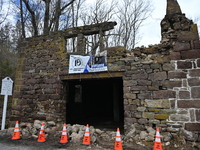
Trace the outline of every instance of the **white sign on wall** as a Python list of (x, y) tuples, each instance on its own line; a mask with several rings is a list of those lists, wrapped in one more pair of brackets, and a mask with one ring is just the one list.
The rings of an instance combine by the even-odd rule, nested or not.
[(86, 68), (87, 68), (87, 65), (90, 60), (90, 56), (73, 55), (70, 55), (69, 68), (69, 73), (84, 73)]
[(13, 83), (12, 79), (9, 77), (7, 77), (2, 80), (1, 95), (12, 95)]
[(107, 57), (105, 56), (94, 56), (96, 57), (88, 56), (74, 55), (70, 55), (69, 66), (69, 74), (72, 73), (83, 73), (94, 72), (107, 71)]

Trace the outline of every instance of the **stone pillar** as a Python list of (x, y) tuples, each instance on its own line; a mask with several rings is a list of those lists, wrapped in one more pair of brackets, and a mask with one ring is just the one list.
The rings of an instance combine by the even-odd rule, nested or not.
[(166, 13), (167, 15), (182, 14), (181, 9), (177, 1), (178, 0), (167, 0), (167, 9)]
[(100, 35), (99, 39), (100, 43), (99, 41), (100, 45), (100, 51), (101, 53), (104, 49), (105, 48), (104, 43), (104, 32), (101, 30), (100, 29), (99, 35)]
[[(185, 17), (185, 14), (182, 13), (179, 5), (176, 0), (167, 0), (167, 13), (165, 17), (161, 22), (162, 36), (162, 43), (166, 43), (170, 45), (171, 49), (169, 49), (170, 57), (170, 63), (174, 65), (176, 69), (168, 71), (168, 77), (169, 81), (179, 81), (181, 82), (180, 86), (173, 86), (172, 91), (176, 93), (175, 98), (171, 102), (171, 107), (175, 109), (176, 113), (170, 115), (169, 120), (173, 126), (173, 122), (175, 126), (180, 125), (184, 129), (188, 131), (193, 133), (189, 133), (192, 135), (195, 132), (200, 132), (200, 122), (198, 116), (200, 108), (200, 96), (199, 92), (200, 88), (200, 82), (199, 77), (200, 73), (200, 69), (198, 66), (198, 62), (200, 59), (200, 49), (199, 51), (200, 45), (199, 36), (197, 28), (197, 25), (193, 23), (193, 21)], [(197, 140), (193, 135), (193, 141)], [(190, 140), (187, 136), (185, 140)]]
[(83, 34), (78, 34), (77, 39), (77, 52), (83, 55), (85, 53), (86, 47), (86, 40)]
[(193, 21), (185, 17), (185, 14), (182, 13), (179, 5), (177, 1), (175, 0), (167, 0), (167, 12), (164, 18), (161, 22), (162, 43), (165, 42), (165, 43), (168, 42), (171, 44), (175, 41), (186, 41), (195, 40), (199, 40), (199, 36), (198, 34), (197, 27), (193, 22)]

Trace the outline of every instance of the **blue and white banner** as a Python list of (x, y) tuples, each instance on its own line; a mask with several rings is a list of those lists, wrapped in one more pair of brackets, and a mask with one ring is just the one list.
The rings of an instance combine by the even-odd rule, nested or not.
[(100, 56), (96, 57), (88, 56), (74, 55), (70, 55), (69, 66), (69, 74), (76, 73), (81, 73), (94, 72), (107, 71), (107, 63), (106, 56)]

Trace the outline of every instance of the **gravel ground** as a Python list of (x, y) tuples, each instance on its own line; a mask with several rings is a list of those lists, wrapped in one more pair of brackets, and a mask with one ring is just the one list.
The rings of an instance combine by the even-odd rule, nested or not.
[[(103, 143), (100, 145), (95, 143), (88, 146), (84, 145), (80, 144), (82, 143), (77, 144), (69, 142), (70, 143), (64, 144), (60, 144), (59, 142), (55, 142), (55, 139), (47, 139), (46, 142), (41, 142), (43, 143), (37, 142), (37, 139), (28, 139), (12, 140), (11, 138), (5, 137), (0, 137), (0, 150), (45, 150), (66, 150), (64, 149), (71, 150), (113, 150), (114, 146), (114, 143)], [(143, 146), (137, 145), (127, 146), (123, 145), (123, 149), (126, 150), (150, 150), (149, 148), (141, 147)]]
[[(47, 139), (46, 142), (41, 143), (36, 141), (38, 140), (36, 139), (28, 139), (12, 140), (11, 137), (2, 137), (1, 135), (0, 140), (0, 150), (67, 150), (65, 149), (70, 150), (113, 150), (114, 148), (114, 143), (109, 143), (104, 141), (98, 142), (97, 143), (99, 144), (93, 143), (89, 146), (83, 145), (80, 144), (82, 143), (77, 144), (70, 142), (66, 144), (61, 144), (57, 141), (54, 139)], [(134, 144), (127, 144), (123, 143), (123, 150), (152, 150), (153, 148), (153, 144), (152, 142), (150, 143), (145, 143), (149, 146), (148, 147), (144, 147), (140, 145)], [(200, 150), (199, 147), (200, 146), (193, 146), (192, 147), (193, 143), (188, 143), (188, 144), (177, 147), (173, 147), (172, 145), (175, 145), (175, 143), (170, 146), (163, 146), (163, 150)]]

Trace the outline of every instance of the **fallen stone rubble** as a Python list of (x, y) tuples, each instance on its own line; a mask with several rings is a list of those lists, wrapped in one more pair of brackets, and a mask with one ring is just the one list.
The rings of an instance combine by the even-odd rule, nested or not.
[[(146, 131), (143, 131), (138, 134), (136, 129), (133, 124), (133, 126), (129, 132), (125, 134), (122, 133), (121, 136), (123, 143), (123, 145), (127, 147), (131, 147), (131, 145), (135, 145), (140, 146), (144, 148), (145, 147), (152, 147), (155, 136), (156, 130), (151, 127), (146, 127)], [(114, 130), (96, 129), (92, 126), (89, 127), (91, 139), (91, 143), (98, 143), (99, 145), (103, 145), (108, 147), (112, 147), (115, 140), (116, 131)], [(20, 124), (21, 138), (24, 139), (36, 139), (38, 138), (39, 130), (40, 130), (42, 121), (36, 120), (35, 119), (34, 123), (25, 123), (21, 122)], [(69, 137), (69, 141), (72, 143), (77, 144), (81, 144), (84, 135), (85, 129), (85, 125), (74, 124), (74, 125), (67, 124), (67, 130)], [(57, 124), (53, 121), (48, 121), (50, 122), (44, 122), (45, 124), (45, 133), (47, 140), (50, 139), (54, 139), (58, 141), (61, 135), (62, 131), (63, 124)], [(173, 137), (175, 141), (176, 140), (173, 136), (173, 134), (165, 134), (165, 132), (161, 133), (161, 140), (164, 147), (168, 147), (171, 146), (176, 148), (183, 147), (183, 145), (188, 145), (187, 141), (183, 140), (186, 138), (180, 138), (179, 136), (178, 142), (171, 141)], [(12, 136), (14, 129), (15, 128), (10, 128), (0, 131), (0, 136)], [(194, 136), (184, 130), (181, 130), (180, 134), (185, 135), (189, 139)], [(200, 149), (200, 147), (199, 143), (192, 142), (191, 146), (195, 148)], [(195, 139), (191, 139), (191, 141), (193, 140)]]

